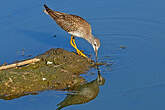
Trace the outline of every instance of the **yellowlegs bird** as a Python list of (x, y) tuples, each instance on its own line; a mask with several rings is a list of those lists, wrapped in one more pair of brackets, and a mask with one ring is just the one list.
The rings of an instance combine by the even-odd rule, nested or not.
[(97, 53), (100, 46), (100, 40), (92, 35), (92, 32), (90, 24), (82, 18), (78, 16), (64, 13), (56, 11), (51, 10), (53, 9), (48, 8), (48, 6), (44, 4), (45, 9), (44, 12), (52, 17), (60, 27), (66, 31), (70, 34), (71, 34), (71, 38), (70, 43), (76, 50), (78, 54), (82, 56), (87, 57), (87, 56), (78, 49), (76, 45), (74, 37), (80, 37), (85, 39), (92, 45), (95, 52), (96, 57), (97, 59)]

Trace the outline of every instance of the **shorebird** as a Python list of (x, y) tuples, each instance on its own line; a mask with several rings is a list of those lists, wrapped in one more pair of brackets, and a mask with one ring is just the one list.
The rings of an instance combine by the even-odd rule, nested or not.
[(48, 8), (48, 6), (44, 4), (45, 9), (44, 12), (49, 15), (50, 15), (52, 19), (53, 18), (59, 26), (70, 34), (71, 34), (71, 38), (70, 43), (76, 50), (78, 54), (82, 56), (87, 57), (84, 53), (77, 48), (74, 37), (78, 37), (86, 39), (92, 46), (95, 52), (96, 58), (97, 60), (97, 56), (98, 50), (100, 46), (100, 40), (92, 35), (92, 31), (91, 26), (88, 22), (79, 16), (70, 14), (64, 13), (57, 11), (53, 11), (52, 9)]

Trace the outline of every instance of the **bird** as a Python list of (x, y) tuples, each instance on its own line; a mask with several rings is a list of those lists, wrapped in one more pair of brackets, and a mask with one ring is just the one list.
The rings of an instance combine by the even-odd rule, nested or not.
[(92, 81), (78, 86), (74, 88), (72, 92), (68, 93), (65, 99), (58, 104), (57, 103), (58, 108), (55, 110), (61, 110), (63, 108), (71, 105), (82, 104), (86, 103), (94, 99), (98, 96), (99, 90), (99, 86), (100, 86), (104, 85), (105, 81), (105, 79), (101, 76), (100, 71), (98, 71), (98, 75), (96, 79)]
[(48, 8), (48, 7), (45, 3), (44, 5), (44, 9), (45, 7), (44, 12), (49, 15), (50, 15), (51, 18), (64, 30), (70, 34), (71, 34), (71, 38), (70, 43), (76, 50), (79, 55), (87, 58), (87, 57), (83, 52), (78, 49), (76, 44), (75, 41), (75, 37), (79, 37), (84, 39), (88, 41), (92, 46), (95, 52), (96, 59), (97, 59), (98, 51), (98, 50), (100, 46), (100, 40), (93, 35), (92, 32), (91, 26), (86, 20), (79, 16), (70, 14), (64, 13), (57, 11), (53, 11), (52, 9)]

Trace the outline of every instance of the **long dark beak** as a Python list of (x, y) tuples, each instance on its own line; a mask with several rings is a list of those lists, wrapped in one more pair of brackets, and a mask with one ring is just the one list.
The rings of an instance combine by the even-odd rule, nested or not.
[(96, 61), (97, 63), (97, 58), (98, 52), (96, 48), (95, 47), (95, 51)]

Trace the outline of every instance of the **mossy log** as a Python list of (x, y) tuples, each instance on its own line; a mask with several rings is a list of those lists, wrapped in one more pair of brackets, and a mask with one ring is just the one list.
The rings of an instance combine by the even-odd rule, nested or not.
[(40, 55), (35, 57), (35, 59), (39, 59), (36, 63), (32, 62), (28, 64), (22, 65), (16, 65), (16, 67), (8, 69), (1, 70), (0, 73), (0, 98), (5, 99), (11, 99), (16, 98), (21, 96), (40, 92), (41, 91), (53, 89), (64, 89), (69, 87), (73, 87), (76, 85), (82, 84), (85, 80), (83, 77), (79, 76), (79, 75), (84, 73), (90, 69), (90, 67), (95, 66), (94, 62), (89, 59), (79, 56), (72, 52), (69, 52), (59, 48), (60, 49), (51, 49), (43, 54)]

